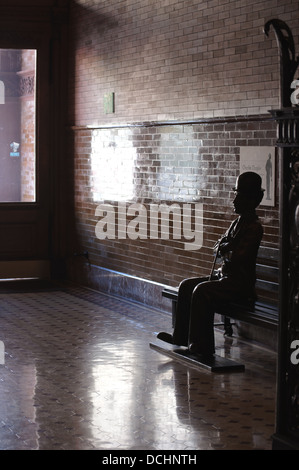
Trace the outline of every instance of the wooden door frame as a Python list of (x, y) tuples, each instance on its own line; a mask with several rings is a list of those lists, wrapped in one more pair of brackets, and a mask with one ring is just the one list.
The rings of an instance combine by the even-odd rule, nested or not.
[[(64, 181), (66, 170), (65, 147), (66, 112), (67, 40), (68, 1), (43, 0), (38, 2), (34, 1), (25, 7), (19, 0), (8, 0), (6, 5), (0, 4), (0, 48), (31, 49), (37, 49), (36, 130), (36, 202), (30, 203), (0, 203), (0, 211), (8, 224), (15, 224), (13, 229), (17, 230), (16, 220), (21, 224), (26, 222), (29, 231), (30, 223), (35, 224), (36, 232), (31, 242), (31, 249), (20, 249), (18, 253), (0, 252), (0, 279), (1, 277), (1, 261), (5, 270), (5, 263), (17, 261), (27, 264), (36, 261), (36, 266), (41, 266), (41, 262), (45, 260), (49, 265), (48, 274), (53, 277), (63, 276), (65, 255), (65, 210), (62, 200), (65, 189)], [(44, 274), (47, 270), (43, 263), (42, 268)]]

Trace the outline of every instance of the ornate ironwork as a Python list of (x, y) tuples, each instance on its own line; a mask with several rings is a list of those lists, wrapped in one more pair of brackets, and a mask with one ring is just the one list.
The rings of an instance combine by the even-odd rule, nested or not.
[(299, 439), (299, 363), (296, 357), (292, 360), (293, 348), (294, 341), (299, 340), (299, 149), (295, 149), (291, 154), (290, 170), (291, 188), (289, 194), (289, 225), (290, 229), (289, 240), (289, 297), (288, 320), (287, 326), (289, 351), (287, 355), (289, 359), (287, 369), (286, 384), (288, 391), (288, 419), (290, 432), (295, 434)]
[(277, 146), (281, 148), (280, 160), (281, 182), (280, 213), (280, 298), (279, 331), (278, 374), (278, 385), (276, 433), (273, 437), (273, 448), (299, 448), (299, 350), (298, 357), (294, 354), (293, 347), (299, 343), (299, 107), (293, 104), (291, 98), (293, 81), (299, 62), (299, 58), (295, 58), (295, 48), (292, 33), (289, 27), (282, 20), (273, 19), (266, 23), (264, 30), (268, 36), (271, 25), (275, 32), (280, 54), (280, 90), (281, 108), (270, 112), (277, 122)]
[(265, 24), (264, 29), (265, 34), (269, 37), (269, 32), (271, 25), (273, 28), (275, 33), (280, 55), (280, 93), (281, 107), (288, 107), (292, 105), (290, 97), (290, 93), (291, 83), (293, 82), (295, 73), (299, 63), (299, 57), (295, 58), (295, 47), (292, 32), (286, 23), (278, 19), (271, 19)]

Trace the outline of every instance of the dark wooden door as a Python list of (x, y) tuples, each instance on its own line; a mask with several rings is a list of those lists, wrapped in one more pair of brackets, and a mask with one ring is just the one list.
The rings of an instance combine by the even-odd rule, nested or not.
[(17, 277), (46, 277), (49, 272), (50, 249), (49, 228), (50, 202), (51, 198), (49, 181), (50, 167), (49, 148), (51, 128), (50, 122), (49, 81), (50, 48), (48, 39), (39, 40), (28, 48), (24, 37), (24, 45), (19, 38), (18, 48), (12, 47), (6, 42), (5, 48), (1, 48), (1, 37), (0, 40), (0, 79), (3, 92), (0, 101), (0, 278)]
[(65, 191), (63, 184), (64, 173), (62, 166), (64, 159), (63, 147), (64, 113), (66, 102), (63, 88), (65, 81), (67, 67), (66, 46), (66, 34), (68, 15), (68, 0), (35, 0), (26, 3), (20, 0), (3, 0), (0, 5), (0, 279), (12, 277), (42, 277), (49, 276), (55, 266), (61, 266), (64, 255), (63, 235), (64, 225), (64, 218), (61, 212), (61, 191)]

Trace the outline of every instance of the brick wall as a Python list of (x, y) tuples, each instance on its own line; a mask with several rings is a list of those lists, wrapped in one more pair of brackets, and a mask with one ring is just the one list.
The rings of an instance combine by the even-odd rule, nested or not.
[[(78, 239), (73, 247), (74, 252), (88, 250), (90, 263), (161, 283), (176, 285), (182, 278), (192, 275), (207, 275), (211, 268), (213, 247), (218, 238), (225, 232), (230, 221), (235, 217), (232, 206), (233, 194), (232, 189), (239, 172), (240, 146), (274, 145), (275, 133), (273, 122), (259, 118), (254, 120), (223, 122), (210, 122), (194, 124), (132, 127), (108, 129), (75, 130), (74, 134), (76, 154), (75, 159), (75, 211)], [(173, 239), (173, 229), (170, 229), (169, 239), (164, 239), (160, 228), (156, 239), (151, 239), (150, 224), (151, 215), (150, 204), (157, 205), (163, 203), (169, 206), (176, 204), (180, 209), (182, 222), (183, 204), (189, 205), (195, 211), (195, 203), (203, 203), (203, 246), (200, 250), (186, 249), (187, 240), (182, 229), (180, 239)], [(278, 193), (275, 207), (260, 206), (259, 213), (265, 229), (264, 244), (276, 248), (278, 241)], [(105, 203), (115, 215), (115, 234), (107, 234), (105, 239), (100, 239), (96, 233), (97, 223), (104, 219), (106, 212), (97, 212), (97, 207), (101, 208)], [(146, 212), (146, 233), (141, 232), (140, 226), (136, 226), (137, 239), (133, 240), (127, 229), (129, 224), (141, 213), (140, 209)], [(118, 219), (119, 204), (126, 209), (126, 233), (118, 237)], [(135, 203), (139, 203), (142, 207), (128, 215), (128, 210)], [(104, 237), (107, 224), (102, 231)], [(191, 229), (195, 229), (193, 219)], [(190, 242), (196, 242), (194, 237)]]
[[(272, 18), (279, 18), (287, 22), (292, 29), (296, 44), (298, 44), (298, 2), (294, 0), (245, 1), (221, 0), (206, 1), (190, 0), (184, 2), (176, 0), (122, 0), (78, 0), (72, 8), (72, 22), (71, 33), (75, 35), (71, 80), (71, 95), (75, 100), (70, 108), (70, 123), (77, 125), (101, 125), (105, 123), (119, 123), (256, 114), (266, 113), (270, 108), (278, 106), (278, 53), (273, 30), (268, 38), (262, 33), (265, 22)], [(104, 94), (115, 92), (115, 113), (104, 114)]]
[(36, 197), (35, 178), (35, 170), (36, 166), (35, 157), (35, 120), (36, 116), (35, 109), (35, 88), (34, 84), (35, 80), (36, 52), (35, 50), (24, 50), (22, 53), (21, 71), (19, 73), (19, 77), (21, 81), (20, 91), (21, 113), (21, 147), (22, 151), (21, 168), (21, 198), (22, 202), (34, 202)]
[[(70, 230), (69, 259), (70, 277), (100, 288), (92, 267), (97, 266), (160, 283), (175, 285), (185, 276), (209, 274), (212, 261), (212, 247), (233, 218), (231, 189), (240, 170), (240, 154), (243, 147), (262, 147), (275, 145), (275, 125), (269, 118), (268, 109), (279, 107), (278, 53), (273, 31), (269, 39), (262, 32), (265, 21), (278, 17), (289, 23), (298, 45), (298, 3), (293, 1), (208, 1), (87, 1), (81, 0), (71, 7), (70, 67), (72, 72), (69, 87), (69, 118), (71, 161), (74, 165), (74, 227)], [(133, 203), (143, 204), (148, 218), (151, 204), (178, 204), (182, 211), (183, 203), (203, 205), (203, 247), (196, 251), (185, 250), (184, 239), (176, 240), (150, 239), (148, 235), (143, 239), (120, 238), (99, 240), (96, 235), (97, 224), (101, 218), (95, 211), (104, 201), (117, 215), (119, 200), (128, 207)], [(259, 213), (265, 229), (264, 245), (278, 247), (279, 203), (277, 193), (275, 207), (261, 206)], [(105, 96), (109, 93), (115, 93), (115, 110), (106, 113)], [(88, 251), (90, 265), (85, 258), (73, 256)]]

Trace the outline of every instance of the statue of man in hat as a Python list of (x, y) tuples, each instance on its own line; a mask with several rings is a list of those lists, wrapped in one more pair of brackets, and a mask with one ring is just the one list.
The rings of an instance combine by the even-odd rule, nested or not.
[(191, 278), (183, 280), (179, 286), (177, 307), (173, 334), (162, 332), (158, 333), (157, 338), (171, 344), (187, 346), (191, 353), (207, 356), (213, 355), (215, 351), (214, 328), (214, 314), (224, 304), (234, 300), (246, 300), (255, 298), (256, 266), (256, 257), (263, 234), (263, 229), (255, 210), (263, 199), (264, 191), (261, 186), (261, 177), (255, 172), (245, 172), (238, 177), (234, 188), (235, 196), (233, 203), (235, 213), (239, 215), (232, 223), (226, 233), (215, 245), (216, 255), (221, 257), (221, 266), (217, 271), (217, 275), (213, 275), (210, 279), (200, 278)]

